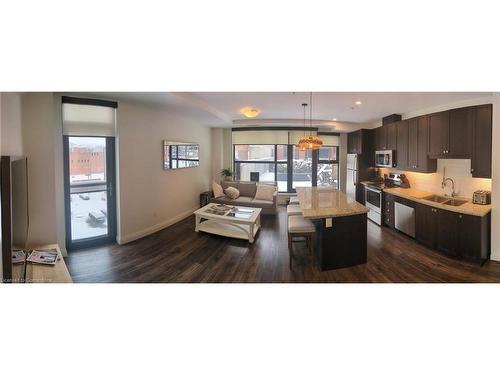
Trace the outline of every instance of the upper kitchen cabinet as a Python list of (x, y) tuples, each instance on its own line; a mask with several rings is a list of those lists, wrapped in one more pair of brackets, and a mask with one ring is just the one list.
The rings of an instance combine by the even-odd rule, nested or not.
[(388, 150), (396, 150), (397, 148), (397, 127), (399, 123), (400, 122), (396, 122), (388, 125), (386, 125), (387, 131), (386, 129), (387, 135), (387, 137), (386, 146)]
[(445, 158), (447, 153), (449, 149), (449, 111), (440, 112), (429, 115), (429, 132), (428, 155), (433, 158)]
[(387, 126), (382, 126), (374, 129), (374, 142), (375, 150), (378, 151), (383, 150), (387, 150)]
[(348, 153), (353, 154), (361, 154), (362, 152), (362, 137), (361, 130), (357, 130), (359, 131), (352, 132), (348, 134)]
[(395, 154), (396, 160), (395, 167), (403, 170), (407, 169), (409, 165), (408, 160), (409, 133), (409, 121), (401, 121), (397, 123), (396, 130), (396, 156)]
[(473, 177), (486, 178), (491, 178), (492, 145), (492, 104), (474, 107), (473, 114), (473, 141), (471, 167), (471, 172)]
[(455, 158), (466, 159), (472, 157), (473, 122), (474, 113), (474, 109), (469, 107), (470, 108), (463, 108), (455, 109), (450, 111), (449, 132), (449, 146), (446, 155), (447, 158)]
[(454, 109), (408, 119), (387, 124), (373, 130), (374, 134), (374, 150), (395, 150), (395, 160), (394, 167), (403, 170), (428, 173), (434, 173), (437, 169), (437, 159), (471, 159), (471, 172), (473, 177), (486, 178), (491, 178), (492, 138), (492, 104)]
[(408, 120), (408, 162), (406, 170), (411, 171), (429, 173), (434, 173), (437, 169), (437, 159), (430, 159), (427, 154), (427, 150), (429, 134), (429, 123), (430, 119), (429, 116), (421, 116), (419, 117)]
[(473, 122), (474, 114), (474, 107), (465, 107), (437, 113), (429, 115), (429, 156), (433, 158), (438, 158), (442, 159), (447, 158), (466, 159), (472, 157)]
[(370, 129), (360, 129), (360, 130), (348, 133), (348, 137), (347, 141), (348, 145), (347, 147), (348, 151), (347, 153), (354, 154), (366, 154), (367, 160), (373, 159), (373, 131)]

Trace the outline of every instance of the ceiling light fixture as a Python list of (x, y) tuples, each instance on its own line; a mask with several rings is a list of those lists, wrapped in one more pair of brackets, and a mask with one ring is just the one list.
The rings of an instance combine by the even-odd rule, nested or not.
[(257, 117), (260, 113), (260, 110), (257, 109), (252, 107), (245, 107), (240, 110), (241, 115), (242, 114), (248, 118), (253, 118)]
[(336, 121), (337, 121), (337, 118), (334, 118), (331, 120)]
[[(320, 149), (323, 144), (322, 140), (317, 136), (312, 134), (312, 96), (313, 96), (311, 91), (310, 95), (309, 114), (310, 112), (309, 125), (310, 130), (309, 132), (309, 136), (304, 135), (298, 142), (297, 146), (301, 151), (310, 150), (316, 150)], [(306, 109), (307, 103), (303, 103), (302, 105), (304, 109), (304, 129), (306, 126)]]
[(355, 102), (355, 104), (359, 106), (360, 104), (361, 106), (362, 102), (358, 100), (358, 101)]

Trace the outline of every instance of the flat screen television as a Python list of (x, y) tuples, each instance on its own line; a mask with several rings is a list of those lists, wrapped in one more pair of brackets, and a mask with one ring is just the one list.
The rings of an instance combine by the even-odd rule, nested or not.
[(12, 269), (12, 250), (26, 250), (29, 227), (28, 204), (28, 172), (27, 159), (23, 157), (19, 158), (18, 157), (2, 156), (0, 165), (1, 171), (1, 181), (0, 181), (2, 232), (2, 260), (3, 282), (11, 282), (13, 278)]

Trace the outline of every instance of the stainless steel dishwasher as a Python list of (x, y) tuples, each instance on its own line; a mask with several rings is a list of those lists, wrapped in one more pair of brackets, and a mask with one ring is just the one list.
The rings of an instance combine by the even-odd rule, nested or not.
[(415, 236), (415, 210), (413, 207), (407, 206), (401, 203), (397, 202), (395, 204), (395, 228), (400, 231), (414, 238)]

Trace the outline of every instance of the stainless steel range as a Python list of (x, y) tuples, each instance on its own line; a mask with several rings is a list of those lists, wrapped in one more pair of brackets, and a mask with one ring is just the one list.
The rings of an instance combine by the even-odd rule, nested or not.
[(383, 180), (365, 183), (365, 205), (369, 210), (367, 216), (371, 220), (379, 225), (382, 225), (382, 191), (386, 188), (395, 187), (408, 188), (410, 187), (409, 183), (404, 174), (392, 174), (385, 175)]

